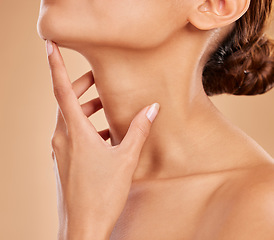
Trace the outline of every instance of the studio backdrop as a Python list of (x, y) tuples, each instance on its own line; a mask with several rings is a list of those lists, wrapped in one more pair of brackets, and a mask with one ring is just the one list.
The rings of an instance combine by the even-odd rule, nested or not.
[[(36, 0), (21, 1), (9, 0), (0, 0), (1, 51), (0, 64), (1, 71), (0, 84), (1, 95), (0, 136), (1, 161), (0, 174), (0, 239), (13, 240), (43, 240), (56, 239), (58, 224), (56, 200), (55, 178), (52, 161), (50, 140), (55, 126), (56, 102), (52, 90), (50, 74), (47, 61), (44, 41), (40, 39), (37, 33), (36, 26), (39, 10), (40, 1)], [(223, 95), (211, 97), (212, 100), (228, 119), (238, 126), (254, 139), (274, 158), (274, 89), (265, 94), (254, 96), (239, 96)], [(70, 77), (72, 82), (90, 69), (87, 61), (79, 54), (70, 50), (60, 48)], [(102, 109), (90, 118), (93, 123), (99, 131), (108, 127)], [(98, 96), (93, 86), (79, 101), (82, 103)], [(274, 37), (274, 24), (269, 29), (269, 34)]]

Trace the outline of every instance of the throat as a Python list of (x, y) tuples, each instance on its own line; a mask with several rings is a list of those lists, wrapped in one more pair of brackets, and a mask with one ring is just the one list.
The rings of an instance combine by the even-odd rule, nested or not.
[[(104, 111), (110, 130), (111, 142), (113, 146), (120, 144), (136, 114), (143, 108), (155, 102), (160, 103), (160, 110), (152, 125), (149, 135), (142, 149), (133, 179), (137, 180), (153, 178), (169, 178), (229, 169), (245, 164), (239, 158), (243, 157), (243, 152), (247, 149), (246, 137), (231, 125), (215, 107), (203, 89), (202, 76), (204, 64), (200, 58), (204, 45), (193, 44), (189, 45), (181, 43), (185, 40), (180, 38), (158, 48), (144, 51), (135, 51), (101, 48), (103, 49), (88, 49), (82, 53), (90, 63), (93, 73), (96, 87), (103, 106)], [(231, 160), (231, 152), (235, 156), (235, 160)]]

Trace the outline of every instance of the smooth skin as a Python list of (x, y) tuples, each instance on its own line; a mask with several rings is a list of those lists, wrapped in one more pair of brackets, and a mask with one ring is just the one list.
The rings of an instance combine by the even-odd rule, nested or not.
[[(91, 72), (87, 73), (71, 84), (68, 76), (59, 50), (55, 43), (47, 42), (48, 63), (50, 67), (54, 94), (58, 103), (56, 128), (53, 135), (52, 140), (54, 167), (56, 178), (60, 228), (58, 235), (58, 239), (77, 239), (81, 238), (98, 239), (108, 239), (113, 228), (126, 203), (132, 180), (132, 176), (137, 164), (140, 152), (149, 132), (153, 118), (148, 118), (146, 114), (150, 106), (143, 109), (134, 119), (126, 135), (121, 144), (112, 146), (104, 140), (109, 138), (109, 130), (107, 129), (98, 133), (88, 118), (102, 107), (99, 97), (84, 104), (80, 105), (77, 99), (94, 83)], [(158, 111), (156, 108), (156, 115)]]
[[(82, 194), (70, 194), (70, 200), (66, 200), (74, 210), (67, 211), (64, 205), (59, 200), (60, 218), (72, 212), (79, 212), (79, 208), (75, 202), (93, 201), (85, 205), (87, 211), (81, 211), (72, 225), (60, 224), (60, 233), (71, 232), (69, 239), (84, 239), (76, 236), (97, 236), (93, 239), (105, 238), (111, 232), (109, 239), (116, 240), (128, 239), (132, 240), (149, 239), (224, 240), (232, 239), (247, 240), (274, 239), (274, 167), (272, 157), (267, 153), (250, 137), (226, 119), (213, 104), (203, 90), (202, 81), (202, 71), (209, 54), (215, 49), (221, 39), (231, 30), (235, 21), (245, 13), (249, 6), (249, 0), (127, 0), (112, 1), (100, 0), (89, 1), (83, 0), (42, 0), (37, 27), (40, 38), (51, 40), (59, 46), (72, 49), (83, 55), (91, 65), (92, 74), (87, 73), (86, 78), (93, 78), (107, 120), (110, 128), (103, 133), (105, 140), (109, 134), (112, 148), (123, 143), (133, 119), (147, 106), (155, 102), (160, 103), (161, 107), (158, 115), (153, 123), (136, 162), (136, 168), (129, 175), (128, 196), (126, 191), (113, 197), (114, 205), (109, 193), (116, 191), (111, 188), (113, 179), (103, 174), (118, 170), (100, 161), (102, 155), (107, 156), (107, 150), (101, 152), (86, 141), (81, 141), (92, 128), (79, 109), (78, 114), (86, 124), (80, 124), (80, 119), (75, 126), (83, 126), (82, 131), (70, 138), (75, 144), (60, 144), (60, 154), (55, 159), (68, 159), (67, 152), (76, 149), (69, 156), (71, 162), (79, 162), (83, 153), (87, 153), (102, 165), (96, 179), (96, 184), (86, 180), (93, 177), (87, 169), (92, 169), (92, 165), (86, 167), (85, 156), (79, 165), (75, 165), (78, 174), (74, 174), (70, 171), (68, 180), (78, 176), (76, 190), (80, 189)], [(50, 68), (57, 69), (63, 77), (64, 66), (53, 63)], [(93, 211), (105, 213), (102, 220), (94, 219)], [(96, 196), (90, 189), (101, 192), (101, 197), (89, 199), (89, 196)], [(64, 181), (68, 192), (73, 192), (73, 187)], [(69, 92), (63, 91), (60, 99), (65, 98)], [(111, 221), (104, 221), (104, 216), (110, 216)], [(119, 179), (124, 177), (118, 173), (114, 175)], [(113, 220), (119, 215), (112, 230)], [(102, 204), (102, 199), (108, 199), (106, 204)], [(110, 187), (106, 192), (104, 184)], [(124, 161), (117, 157), (118, 162)], [(98, 142), (104, 143), (97, 137)]]

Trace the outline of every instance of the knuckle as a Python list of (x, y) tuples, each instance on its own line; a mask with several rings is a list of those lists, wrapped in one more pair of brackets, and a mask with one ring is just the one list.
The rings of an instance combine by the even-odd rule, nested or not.
[(59, 99), (66, 95), (67, 95), (68, 92), (67, 89), (66, 89), (63, 87), (59, 86), (55, 86), (54, 89), (54, 94), (57, 99)]
[(51, 145), (53, 150), (54, 148), (54, 151), (57, 151), (63, 146), (64, 142), (64, 138), (61, 134), (57, 134), (55, 133), (51, 139)]
[(138, 121), (134, 121), (136, 122), (133, 122), (133, 126), (134, 126), (137, 132), (137, 134), (139, 134), (145, 137), (147, 137), (149, 134), (149, 128), (146, 123)]
[(62, 71), (65, 67), (65, 65), (63, 61), (59, 59), (51, 59), (50, 64), (51, 69), (53, 72), (58, 74), (62, 72)]

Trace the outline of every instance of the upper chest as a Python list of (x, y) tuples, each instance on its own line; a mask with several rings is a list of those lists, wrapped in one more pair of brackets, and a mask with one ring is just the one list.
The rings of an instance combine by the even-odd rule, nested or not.
[(124, 209), (119, 218), (114, 228), (110, 240), (135, 240), (158, 239), (156, 240), (167, 239), (174, 240), (178, 239), (193, 240), (203, 220), (208, 213), (208, 209), (218, 191), (224, 184), (226, 178), (218, 176), (191, 178), (183, 180), (179, 179), (167, 181), (154, 182), (146, 184), (135, 184), (132, 188), (127, 202)]

